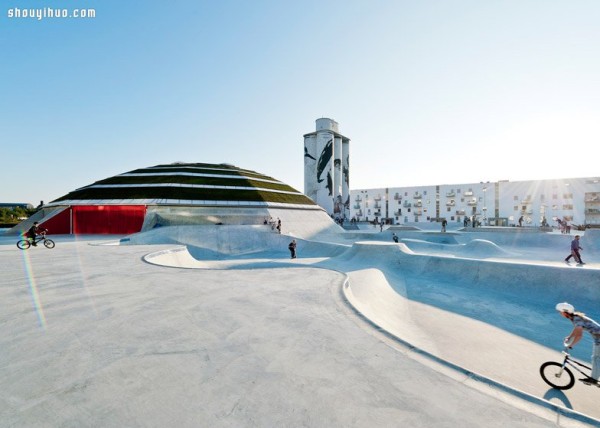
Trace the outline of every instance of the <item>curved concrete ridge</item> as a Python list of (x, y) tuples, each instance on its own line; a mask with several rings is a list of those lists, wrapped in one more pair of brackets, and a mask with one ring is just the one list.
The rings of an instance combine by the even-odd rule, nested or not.
[(186, 246), (180, 246), (174, 248), (151, 253), (144, 256), (143, 260), (149, 263), (161, 266), (179, 268), (185, 268), (189, 269), (206, 267), (202, 261), (198, 260), (191, 256)]
[[(551, 281), (565, 271), (568, 275), (582, 278), (593, 273), (593, 278), (598, 278), (598, 269), (571, 269), (564, 265), (530, 262), (526, 264), (511, 261), (477, 260), (416, 254), (403, 243), (371, 242), (361, 241), (332, 258), (303, 258), (292, 261), (275, 257), (268, 260), (247, 259), (230, 261), (216, 260), (196, 260), (185, 246), (149, 254), (144, 259), (149, 262), (169, 266), (219, 269), (298, 266), (319, 267), (345, 272), (349, 279), (343, 290), (344, 296), (356, 312), (400, 342), (430, 358), (526, 400), (551, 409), (557, 415), (595, 425), (600, 423), (600, 411), (597, 405), (595, 392), (578, 385), (568, 392), (568, 398), (552, 396), (555, 392), (544, 384), (538, 373), (539, 365), (545, 361), (561, 359), (559, 352), (492, 323), (496, 320), (486, 313), (482, 320), (415, 300), (423, 281), (438, 281), (441, 276), (449, 281), (468, 284), (479, 293), (494, 290), (521, 290), (531, 288), (536, 295), (541, 294), (549, 303), (563, 296), (575, 296), (586, 291), (593, 302), (598, 300), (600, 292), (587, 284), (562, 284), (556, 281), (545, 284), (536, 284), (536, 277)], [(498, 302), (496, 310), (507, 318), (524, 317), (521, 306), (514, 315), (509, 303)], [(557, 335), (555, 329), (547, 334), (547, 343), (553, 343)], [(569, 404), (578, 411), (571, 410), (560, 404), (561, 400)]]
[(434, 253), (442, 255), (470, 257), (473, 258), (508, 257), (515, 257), (519, 255), (518, 253), (507, 251), (490, 241), (481, 239), (475, 239), (465, 244), (459, 244), (457, 243), (451, 244), (431, 242), (418, 239), (404, 238), (400, 241), (408, 246), (412, 250), (417, 253), (425, 253), (430, 254)]
[[(411, 301), (410, 304), (388, 284), (382, 272), (374, 269), (370, 269), (348, 273), (349, 281), (343, 286), (343, 293), (349, 304), (370, 323), (413, 351), (433, 362), (462, 373), (469, 377), (548, 410), (557, 418), (559, 426), (570, 426), (573, 420), (593, 425), (600, 425), (600, 421), (592, 391), (588, 391), (588, 396), (582, 395), (576, 403), (585, 408), (585, 412), (576, 411), (542, 398), (547, 387), (542, 381), (537, 370), (530, 369), (543, 362), (557, 359), (557, 352), (538, 345), (477, 320), (454, 314)], [(549, 415), (535, 411), (539, 415), (551, 419)], [(560, 420), (565, 416), (569, 421)], [(522, 364), (515, 365), (516, 360)], [(527, 349), (526, 354), (521, 351)]]

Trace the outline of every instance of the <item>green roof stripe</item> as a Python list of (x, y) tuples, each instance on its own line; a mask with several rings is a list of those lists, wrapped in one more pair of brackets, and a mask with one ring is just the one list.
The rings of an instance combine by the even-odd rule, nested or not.
[(112, 184), (146, 184), (169, 183), (191, 184), (200, 185), (226, 186), (241, 187), (257, 187), (283, 191), (298, 192), (291, 187), (282, 183), (272, 183), (264, 181), (256, 181), (244, 178), (237, 179), (231, 178), (193, 176), (176, 175), (154, 176), (131, 176), (124, 175), (112, 177), (104, 180), (97, 181), (94, 185), (99, 184), (103, 185)]
[(304, 195), (300, 194), (275, 193), (267, 191), (255, 190), (245, 190), (210, 188), (163, 187), (143, 187), (139, 188), (131, 187), (101, 188), (87, 187), (72, 192), (52, 202), (57, 202), (65, 200), (92, 200), (105, 199), (109, 200), (130, 199), (168, 199), (191, 200), (236, 201), (248, 201), (271, 202), (308, 205), (314, 205), (313, 201)]

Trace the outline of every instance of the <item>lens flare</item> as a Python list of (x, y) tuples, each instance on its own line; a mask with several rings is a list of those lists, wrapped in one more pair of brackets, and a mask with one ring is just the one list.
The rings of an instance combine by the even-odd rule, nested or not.
[(42, 304), (40, 299), (34, 274), (29, 256), (28, 251), (22, 251), (23, 257), (23, 263), (27, 280), (28, 282), (30, 295), (31, 297), (33, 306), (37, 316), (40, 327), (44, 330), (46, 330), (46, 321), (44, 313)]

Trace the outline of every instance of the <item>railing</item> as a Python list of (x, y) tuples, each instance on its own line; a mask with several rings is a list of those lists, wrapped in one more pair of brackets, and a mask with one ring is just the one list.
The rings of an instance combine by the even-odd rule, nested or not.
[(465, 196), (473, 196), (473, 192), (471, 191), (467, 191), (462, 194)]
[(446, 192), (446, 197), (456, 197), (456, 196), (455, 192), (448, 192), (447, 194)]

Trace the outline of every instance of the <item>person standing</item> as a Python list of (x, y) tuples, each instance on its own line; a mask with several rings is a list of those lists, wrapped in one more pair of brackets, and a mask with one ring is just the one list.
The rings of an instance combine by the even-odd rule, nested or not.
[(290, 250), (291, 256), (292, 259), (296, 258), (296, 250), (297, 244), (295, 240), (296, 239), (293, 239), (288, 246), (289, 250)]
[(394, 233), (393, 232), (392, 238), (395, 243), (398, 243), (398, 236)]
[(593, 338), (592, 366), (591, 378), (594, 380), (592, 382), (587, 378), (579, 379), (587, 384), (597, 384), (600, 376), (600, 324), (588, 317), (583, 313), (575, 311), (573, 305), (565, 302), (556, 305), (556, 309), (564, 317), (568, 319), (573, 323), (574, 327), (570, 334), (564, 340), (566, 346), (572, 347), (580, 341), (583, 335), (583, 331), (587, 331)]
[(569, 260), (573, 257), (577, 263), (581, 265), (586, 264), (582, 261), (581, 257), (580, 252), (584, 249), (579, 245), (580, 235), (576, 235), (572, 242), (571, 243), (571, 254), (570, 254), (565, 258), (565, 262), (569, 263)]
[(444, 218), (441, 223), (442, 223), (442, 227), (441, 231), (444, 232), (446, 232), (447, 220)]
[(523, 221), (523, 219), (524, 221), (523, 216), (520, 216), (519, 220), (518, 218), (519, 227), (522, 227)]

